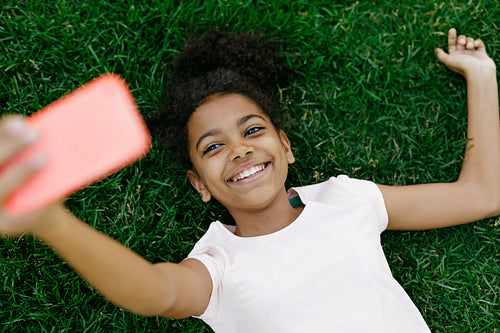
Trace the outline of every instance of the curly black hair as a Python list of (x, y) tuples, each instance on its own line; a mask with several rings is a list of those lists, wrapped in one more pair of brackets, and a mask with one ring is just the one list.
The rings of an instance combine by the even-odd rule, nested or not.
[(241, 94), (249, 98), (268, 115), (276, 128), (281, 128), (282, 124), (279, 90), (279, 85), (287, 85), (290, 74), (294, 72), (279, 58), (277, 43), (265, 38), (261, 32), (249, 33), (233, 33), (217, 28), (209, 31), (200, 38), (188, 41), (176, 59), (173, 73), (170, 84), (163, 97), (163, 103), (149, 122), (152, 132), (159, 136), (161, 142), (169, 147), (178, 157), (183, 165), (189, 169), (192, 165), (189, 158), (188, 148), (187, 125), (192, 113), (210, 97), (216, 94), (229, 94), (234, 93)]

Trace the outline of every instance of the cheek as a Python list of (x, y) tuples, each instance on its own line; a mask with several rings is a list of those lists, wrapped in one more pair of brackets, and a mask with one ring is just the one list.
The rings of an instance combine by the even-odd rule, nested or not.
[(214, 158), (204, 160), (201, 162), (198, 161), (195, 165), (196, 170), (197, 170), (201, 180), (203, 181), (206, 186), (210, 187), (210, 185), (220, 181), (223, 168), (218, 160)]

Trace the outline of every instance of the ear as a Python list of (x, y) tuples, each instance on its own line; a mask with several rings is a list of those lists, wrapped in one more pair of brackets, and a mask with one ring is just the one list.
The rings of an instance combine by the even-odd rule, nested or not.
[(201, 198), (203, 202), (207, 202), (211, 200), (211, 195), (210, 193), (201, 180), (199, 176), (196, 172), (192, 170), (188, 170), (188, 177), (192, 186), (194, 187), (201, 196)]
[(279, 130), (279, 134), (282, 145), (285, 152), (288, 164), (293, 164), (295, 161), (295, 159), (292, 152), (290, 142), (283, 130)]

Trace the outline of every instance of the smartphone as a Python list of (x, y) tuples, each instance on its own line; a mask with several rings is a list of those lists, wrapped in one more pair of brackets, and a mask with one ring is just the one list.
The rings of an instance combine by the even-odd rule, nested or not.
[(114, 74), (104, 74), (42, 109), (28, 118), (28, 126), (39, 132), (39, 138), (35, 143), (19, 153), (3, 167), (3, 171), (27, 160), (39, 152), (46, 157), (47, 163), (9, 196), (4, 205), (4, 210), (11, 215), (25, 214), (58, 202), (77, 191), (129, 165), (147, 154), (151, 146), (151, 137), (127, 84), (122, 78)]

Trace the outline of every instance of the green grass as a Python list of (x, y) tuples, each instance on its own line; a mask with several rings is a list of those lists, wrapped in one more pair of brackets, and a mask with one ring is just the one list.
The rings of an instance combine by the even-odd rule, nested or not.
[[(3, 0), (0, 11), (0, 112), (30, 114), (101, 73), (111, 71), (119, 74), (127, 80), (146, 119), (158, 104), (171, 62), (190, 29), (197, 33), (215, 25), (226, 26), (235, 31), (261, 29), (269, 35), (282, 38), (281, 47), (291, 65), (304, 75), (288, 87), (283, 87), (284, 109), (291, 115), (287, 130), (298, 161), (292, 166), (288, 185), (303, 185), (340, 174), (396, 185), (455, 180), (460, 169), (466, 129), (465, 80), (438, 63), (433, 48), (446, 45), (445, 33), (451, 27), (482, 38), (487, 43), (490, 56), (498, 63), (500, 47), (500, 8), (496, 0), (463, 2), (447, 1), (358, 1), (118, 1), (19, 1)], [(383, 246), (395, 277), (402, 284), (423, 314), (433, 332), (498, 332), (500, 293), (499, 241), (500, 219), (494, 218), (463, 226), (422, 232), (387, 232), (383, 234)], [(202, 204), (186, 182), (186, 175), (165, 152), (155, 145), (150, 155), (127, 169), (72, 196), (67, 205), (91, 225), (122, 242), (152, 262), (182, 260), (210, 222), (223, 214), (217, 207)], [(136, 316), (114, 306), (101, 297), (46, 246), (28, 237), (17, 240), (0, 239), (0, 332), (210, 332), (203, 323), (195, 319), (177, 321)]]

